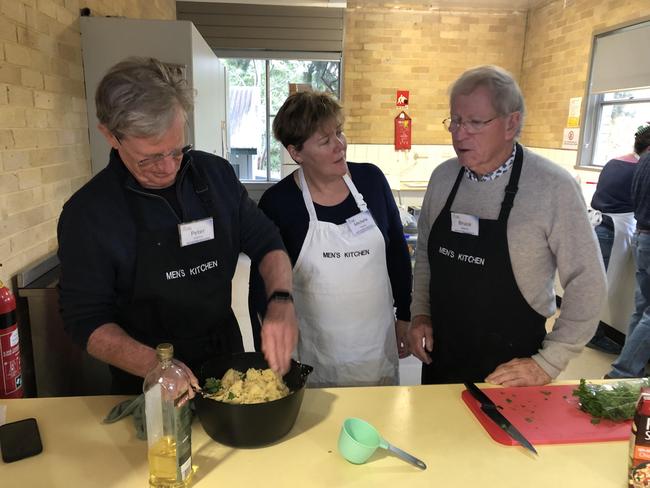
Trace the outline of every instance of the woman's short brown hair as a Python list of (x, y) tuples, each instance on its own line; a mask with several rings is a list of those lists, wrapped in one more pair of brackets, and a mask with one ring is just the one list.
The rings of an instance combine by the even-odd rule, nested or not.
[(323, 92), (298, 92), (289, 96), (276, 114), (273, 124), (273, 133), (275, 138), (282, 143), (285, 148), (292, 144), (297, 150), (301, 150), (304, 142), (310, 137), (325, 123), (333, 119), (339, 123), (343, 123), (343, 114), (341, 105), (331, 94)]
[(644, 151), (650, 147), (650, 122), (639, 127), (635, 135), (634, 150), (636, 154), (641, 155)]

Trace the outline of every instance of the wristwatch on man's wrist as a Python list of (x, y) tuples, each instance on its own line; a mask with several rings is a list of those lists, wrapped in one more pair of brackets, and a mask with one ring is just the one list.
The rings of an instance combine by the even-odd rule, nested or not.
[(292, 294), (288, 291), (284, 290), (276, 290), (269, 296), (267, 300), (267, 304), (272, 301), (289, 302), (293, 302), (293, 298)]

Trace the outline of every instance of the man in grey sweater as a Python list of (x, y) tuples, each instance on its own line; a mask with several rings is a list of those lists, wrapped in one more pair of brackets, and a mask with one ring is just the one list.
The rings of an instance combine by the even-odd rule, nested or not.
[[(445, 162), (434, 170), (425, 195), (419, 220), (409, 342), (412, 353), (423, 361), (422, 383), (453, 383), (467, 381), (484, 381), (507, 386), (542, 385), (555, 378), (593, 335), (606, 292), (605, 274), (595, 235), (587, 217), (586, 207), (578, 185), (568, 172), (546, 159), (524, 148), (516, 142), (521, 130), (525, 111), (523, 97), (517, 83), (507, 71), (493, 66), (483, 66), (466, 71), (451, 87), (450, 117), (443, 122), (452, 135), (453, 146), (458, 157)], [(554, 282), (556, 271), (564, 291), (561, 310), (550, 333), (545, 331), (545, 320), (556, 312)]]

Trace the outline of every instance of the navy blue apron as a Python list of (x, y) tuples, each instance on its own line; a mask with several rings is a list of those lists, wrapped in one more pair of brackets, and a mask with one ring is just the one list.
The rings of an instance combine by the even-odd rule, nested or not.
[(499, 365), (515, 358), (530, 357), (538, 351), (546, 334), (544, 317), (531, 308), (519, 290), (513, 272), (508, 249), (507, 222), (518, 188), (523, 159), (523, 149), (517, 144), (515, 157), (498, 220), (479, 219), (479, 236), (451, 231), (451, 208), (459, 186), (464, 179), (465, 168), (461, 168), (443, 209), (432, 226), (428, 243), (428, 254), (430, 269), (430, 298), (433, 339), (432, 364), (422, 366), (422, 384), (459, 383), (466, 381), (481, 382)]
[[(193, 187), (208, 215), (213, 217), (215, 239), (181, 247), (178, 226), (163, 230), (151, 230), (147, 228), (147, 221), (136, 202), (137, 198), (164, 198), (157, 195), (130, 195), (131, 206), (138, 231), (134, 285), (131, 301), (125, 308), (120, 324), (135, 339), (151, 347), (163, 342), (174, 344), (174, 356), (188, 366), (197, 376), (202, 362), (218, 354), (243, 351), (243, 343), (239, 327), (231, 307), (231, 286), (234, 269), (238, 254), (232, 247), (230, 240), (222, 237), (230, 234), (223, 231), (207, 180), (200, 167), (193, 165), (189, 169), (191, 175)], [(133, 394), (142, 392), (143, 379), (127, 373), (115, 367), (110, 367), (113, 375), (112, 394)], [(184, 163), (192, 164), (189, 159)], [(178, 277), (181, 269), (183, 276)]]

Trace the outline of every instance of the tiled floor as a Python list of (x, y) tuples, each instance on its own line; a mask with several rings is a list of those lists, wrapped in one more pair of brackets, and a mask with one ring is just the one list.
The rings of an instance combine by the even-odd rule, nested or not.
[[(585, 347), (581, 353), (569, 363), (566, 369), (558, 376), (557, 380), (575, 380), (583, 378), (588, 379), (599, 379), (611, 369), (611, 363), (616, 359), (617, 355), (606, 353)], [(551, 328), (555, 317), (553, 317), (547, 321), (547, 331)]]
[(605, 353), (588, 348), (585, 348), (579, 356), (570, 362), (566, 370), (558, 376), (557, 380), (571, 380), (583, 378), (590, 379), (599, 379), (611, 369), (611, 363), (616, 359), (617, 355)]

